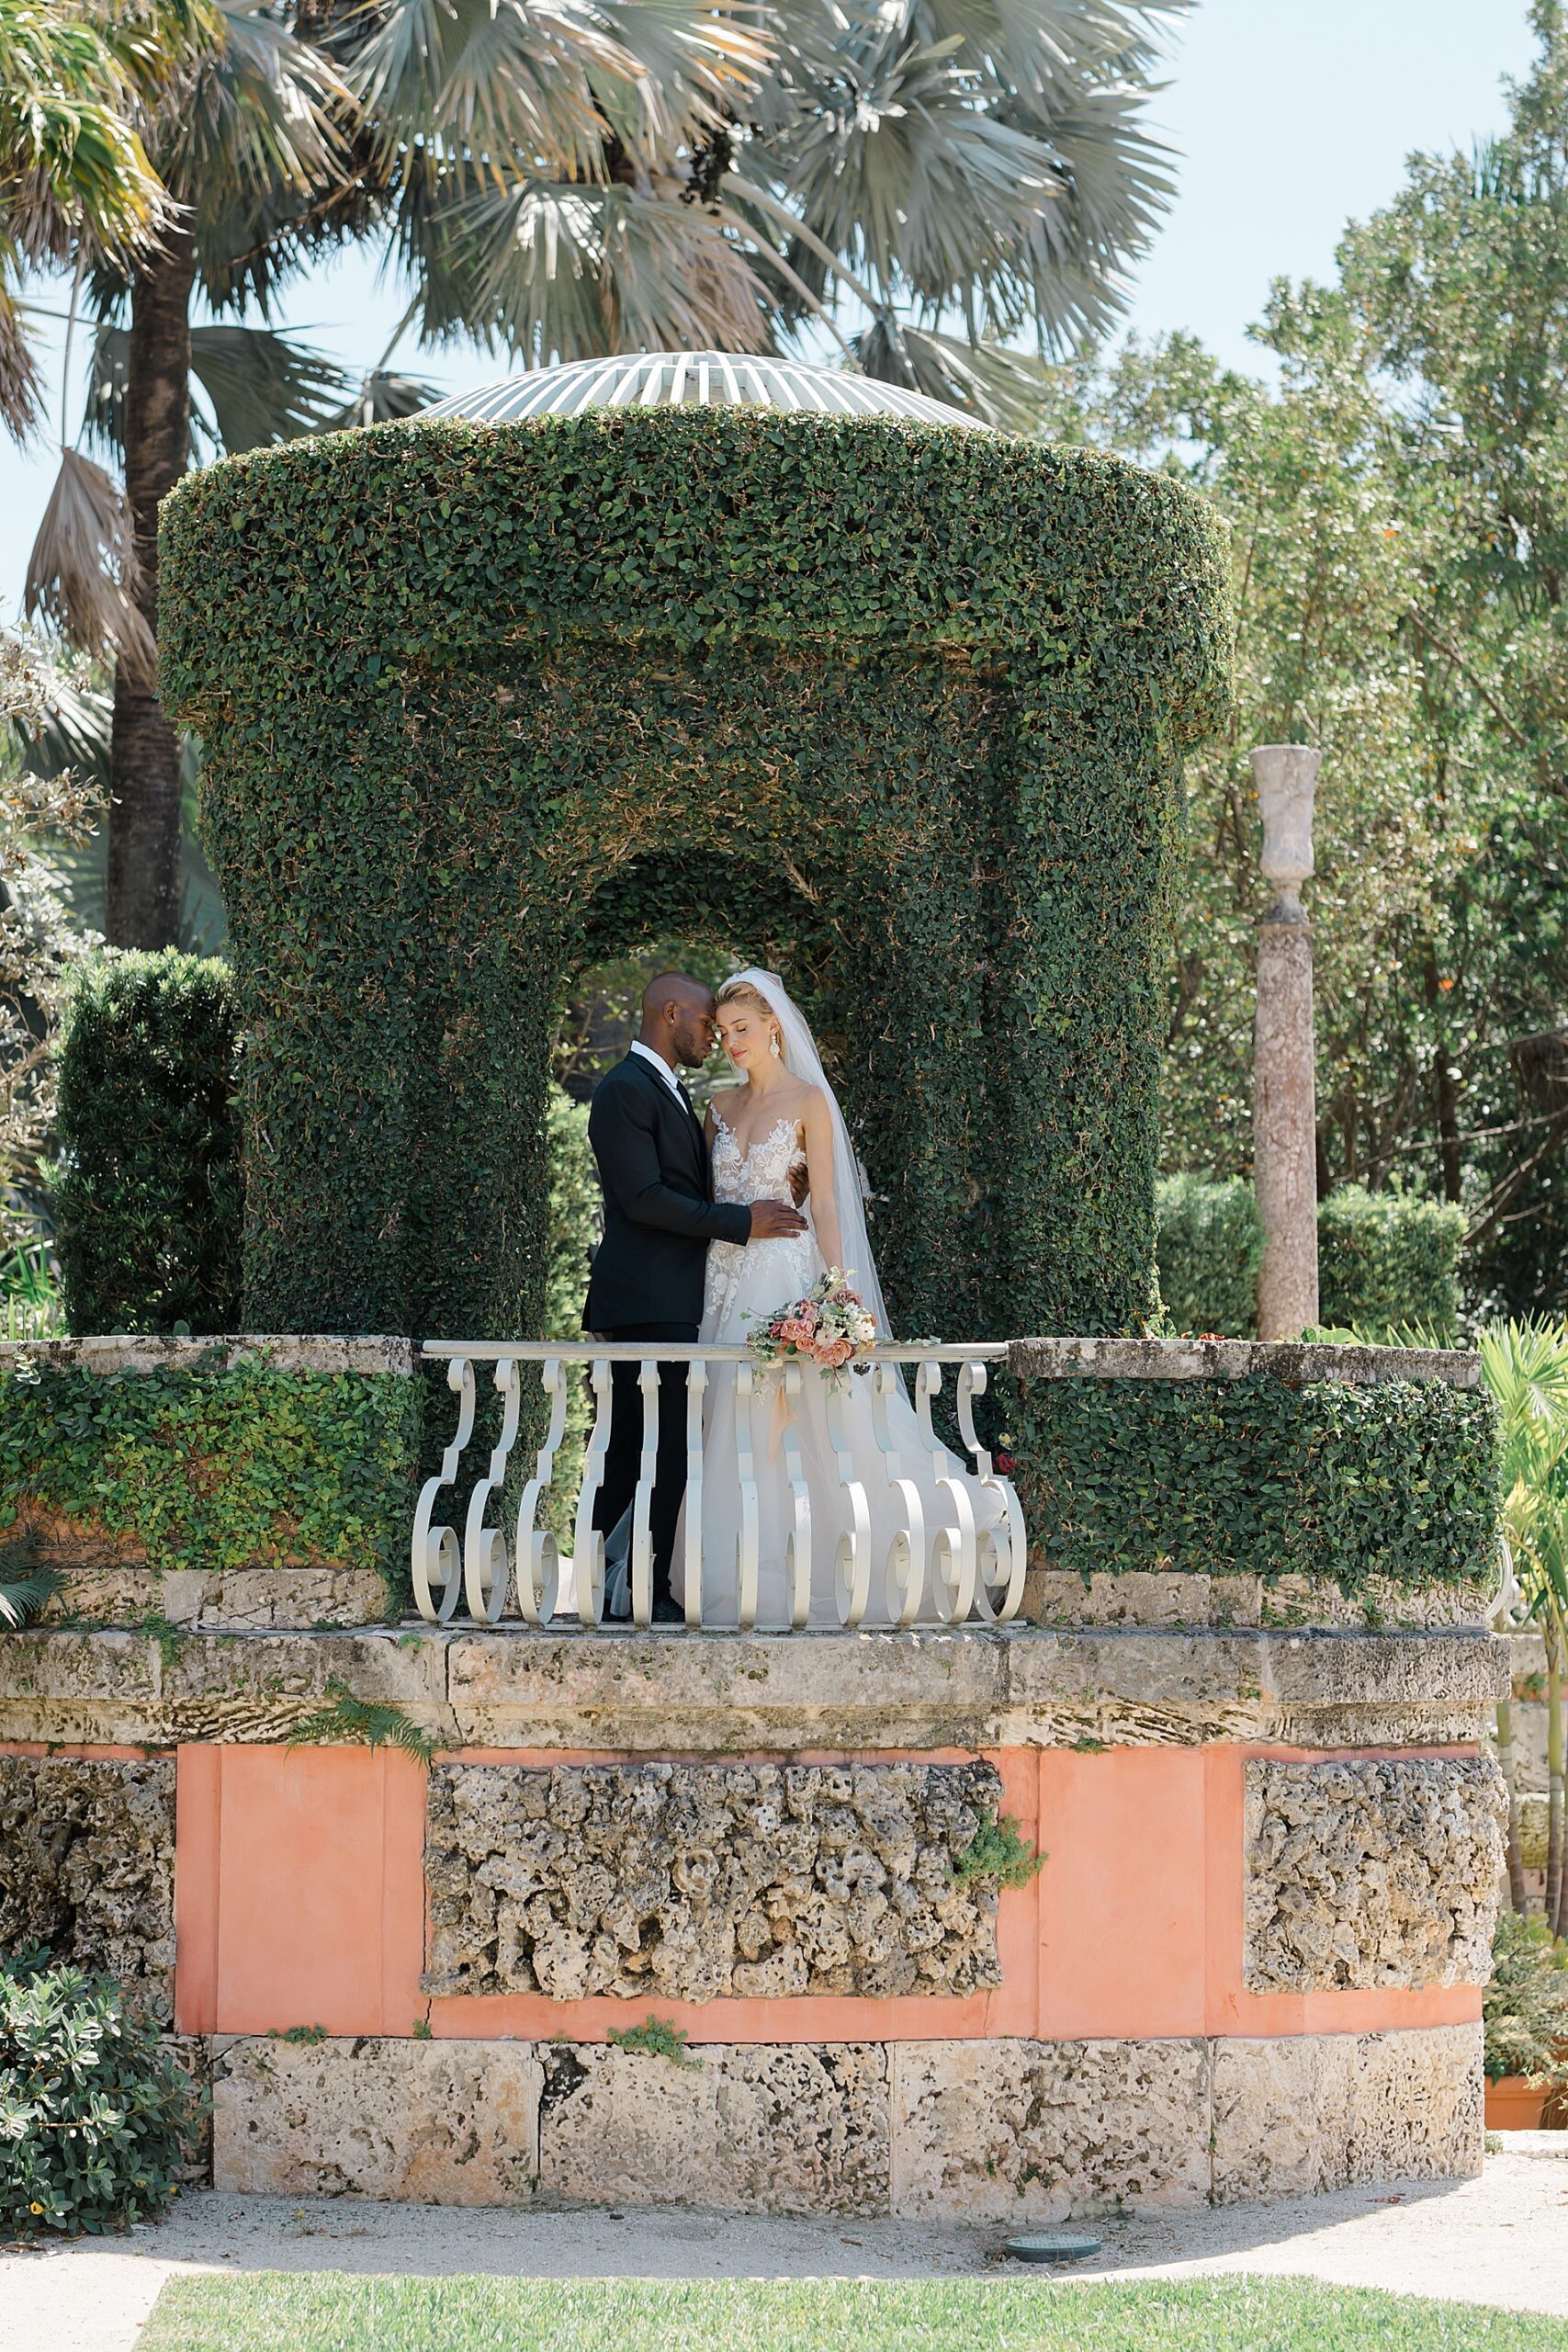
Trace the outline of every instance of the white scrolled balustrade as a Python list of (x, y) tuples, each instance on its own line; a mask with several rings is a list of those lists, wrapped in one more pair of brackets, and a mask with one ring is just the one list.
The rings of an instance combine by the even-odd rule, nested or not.
[[(811, 1373), (794, 1363), (761, 1364), (743, 1348), (660, 1348), (651, 1352), (602, 1342), (426, 1342), (424, 1358), (444, 1364), (458, 1409), (452, 1437), (416, 1502), (412, 1555), (414, 1603), (428, 1623), (450, 1624), (462, 1603), (474, 1624), (637, 1630), (653, 1623), (652, 1500), (656, 1483), (660, 1365), (685, 1365), (686, 1503), (680, 1553), (684, 1631), (758, 1625), (761, 1562), (784, 1560), (784, 1618), (769, 1630), (804, 1631), (810, 1619), (814, 1564), (833, 1534), (814, 1522), (801, 1401)], [(976, 1434), (973, 1409), (1002, 1346), (879, 1346), (866, 1370), (822, 1386), (829, 1463), (816, 1457), (818, 1502), (827, 1483), (837, 1535), (829, 1605), (841, 1627), (1008, 1623), (1021, 1606), (1027, 1555), (1022, 1510)], [(739, 1501), (739, 1530), (730, 1556), (716, 1560), (703, 1550), (703, 1486), (718, 1473), (704, 1451), (705, 1419), (717, 1379), (734, 1383), (734, 1460), (727, 1466)], [(627, 1524), (610, 1538), (594, 1524), (604, 1486), (615, 1363), (633, 1364), (641, 1411), (640, 1449)], [(972, 1467), (959, 1476), (931, 1419), (946, 1371), (954, 1373), (953, 1411)], [(857, 1461), (845, 1422), (850, 1382), (865, 1380), (876, 1450)], [(485, 1454), (468, 1464), (477, 1426), (480, 1372), (491, 1374), (500, 1423)], [(590, 1407), (581, 1456), (565, 1477), (574, 1395)], [(880, 1559), (873, 1558), (873, 1526), (893, 1529)], [(531, 1470), (517, 1442), (526, 1425), (534, 1449)], [(901, 1409), (911, 1378), (915, 1422)]]

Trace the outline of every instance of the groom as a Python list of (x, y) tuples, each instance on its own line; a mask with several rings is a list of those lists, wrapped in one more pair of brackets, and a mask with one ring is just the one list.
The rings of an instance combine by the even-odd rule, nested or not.
[[(691, 1346), (697, 1341), (704, 1300), (705, 1259), (709, 1244), (784, 1237), (805, 1230), (806, 1219), (788, 1203), (715, 1204), (711, 1198), (709, 1158), (703, 1128), (677, 1072), (701, 1067), (713, 1048), (715, 999), (705, 985), (677, 972), (651, 979), (642, 997), (640, 1031), (626, 1057), (601, 1080), (592, 1099), (588, 1129), (604, 1199), (604, 1234), (593, 1261), (583, 1317), (585, 1329), (607, 1341)], [(686, 1375), (680, 1363), (660, 1366), (657, 1459), (650, 1513), (655, 1622), (678, 1622), (682, 1614), (671, 1593), (671, 1561), (686, 1476)], [(642, 1442), (642, 1409), (636, 1362), (614, 1364), (610, 1436), (593, 1526), (607, 1535), (634, 1502)]]

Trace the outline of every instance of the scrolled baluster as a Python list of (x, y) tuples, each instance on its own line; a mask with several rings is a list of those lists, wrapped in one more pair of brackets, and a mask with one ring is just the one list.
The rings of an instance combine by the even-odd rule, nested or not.
[(542, 1385), (549, 1403), (549, 1422), (545, 1439), (536, 1454), (535, 1473), (524, 1488), (517, 1515), (513, 1550), (518, 1604), (525, 1622), (536, 1626), (547, 1623), (555, 1606), (559, 1572), (558, 1548), (554, 1533), (536, 1525), (540, 1507), (552, 1484), (555, 1457), (564, 1435), (569, 1406), (569, 1385), (565, 1363), (560, 1358), (549, 1358), (541, 1367)]
[(745, 1632), (754, 1629), (757, 1611), (760, 1544), (760, 1507), (755, 1477), (755, 1450), (752, 1413), (757, 1393), (752, 1363), (745, 1362), (737, 1366), (734, 1423), (741, 1524), (737, 1539), (736, 1578), (738, 1627)]
[(638, 1364), (638, 1378), (642, 1412), (642, 1445), (633, 1510), (629, 1563), (631, 1617), (637, 1627), (646, 1628), (652, 1623), (652, 1550), (650, 1510), (657, 1466), (660, 1408), (660, 1366), (657, 1359), (643, 1358)]
[(707, 1376), (705, 1364), (699, 1361), (688, 1364), (686, 1442), (687, 1469), (684, 1505), (684, 1617), (688, 1628), (700, 1628), (703, 1621), (703, 1485), (704, 1402)]
[(902, 1475), (901, 1455), (889, 1422), (889, 1403), (902, 1391), (897, 1366), (877, 1363), (871, 1372), (874, 1432), (884, 1460), (888, 1488), (899, 1499), (905, 1521), (890, 1541), (885, 1566), (885, 1602), (889, 1622), (900, 1627), (911, 1624), (917, 1618), (924, 1588), (926, 1566), (925, 1508), (917, 1484)]
[(1010, 1623), (1021, 1605), (1027, 1566), (1027, 1540), (1021, 1506), (1010, 1482), (994, 1471), (990, 1453), (981, 1445), (973, 1423), (974, 1398), (985, 1394), (989, 1379), (984, 1360), (971, 1360), (961, 1367), (957, 1389), (957, 1407), (961, 1433), (976, 1464), (976, 1473), (985, 1490), (996, 1496), (1002, 1510), (1005, 1532), (987, 1528), (980, 1537), (980, 1572), (975, 1602), (981, 1615), (992, 1623)]
[(494, 1384), (502, 1399), (502, 1428), (485, 1476), (476, 1483), (469, 1502), (464, 1535), (464, 1582), (468, 1611), (475, 1622), (498, 1623), (505, 1610), (511, 1585), (511, 1558), (504, 1531), (484, 1526), (484, 1517), (491, 1494), (502, 1491), (510, 1455), (516, 1438), (520, 1413), (519, 1365), (514, 1358), (502, 1357), (494, 1367)]
[(960, 1624), (967, 1620), (974, 1604), (978, 1566), (977, 1534), (972, 1498), (964, 1482), (947, 1474), (952, 1456), (933, 1429), (931, 1403), (942, 1388), (942, 1374), (941, 1363), (926, 1359), (917, 1368), (915, 1390), (917, 1414), (933, 1462), (934, 1484), (947, 1495), (953, 1506), (953, 1523), (934, 1529), (931, 1538), (930, 1563), (933, 1597), (943, 1622)]
[(809, 1622), (812, 1578), (812, 1529), (809, 1488), (806, 1481), (799, 1442), (797, 1408), (802, 1390), (802, 1374), (797, 1364), (785, 1363), (779, 1368), (784, 1414), (783, 1448), (793, 1508), (793, 1524), (785, 1544), (786, 1585), (789, 1596), (791, 1629), (804, 1629)]
[(852, 1629), (861, 1625), (869, 1597), (871, 1533), (869, 1508), (863, 1488), (854, 1476), (852, 1455), (844, 1434), (841, 1392), (830, 1382), (825, 1382), (823, 1391), (829, 1440), (833, 1449), (849, 1526), (840, 1533), (835, 1560), (835, 1593), (840, 1624)]
[(609, 1360), (601, 1357), (591, 1360), (590, 1384), (595, 1402), (595, 1417), (585, 1452), (582, 1481), (574, 1521), (571, 1602), (583, 1627), (595, 1627), (600, 1622), (604, 1606), (605, 1569), (604, 1535), (592, 1526), (594, 1508), (602, 1483), (609, 1440), (612, 1405), (612, 1382)]
[(456, 1356), (448, 1363), (447, 1385), (460, 1398), (456, 1433), (444, 1451), (439, 1472), (423, 1485), (416, 1507), (412, 1541), (412, 1579), (416, 1604), (427, 1623), (447, 1623), (454, 1613), (462, 1587), (462, 1557), (456, 1529), (448, 1524), (432, 1525), (432, 1518), (437, 1497), (445, 1487), (455, 1487), (460, 1458), (472, 1434), (476, 1410), (475, 1377), (470, 1360)]

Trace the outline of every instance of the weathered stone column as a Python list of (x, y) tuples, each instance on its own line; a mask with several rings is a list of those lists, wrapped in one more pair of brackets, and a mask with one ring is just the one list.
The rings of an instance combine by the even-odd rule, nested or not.
[(1315, 1100), (1311, 933), (1299, 888), (1313, 873), (1312, 816), (1320, 753), (1301, 744), (1257, 747), (1250, 755), (1263, 818), (1262, 873), (1276, 886), (1275, 900), (1258, 926), (1257, 1003), (1254, 1061), (1256, 1194), (1266, 1243), (1257, 1285), (1258, 1337), (1269, 1340), (1294, 1339), (1319, 1319), (1315, 1160)]

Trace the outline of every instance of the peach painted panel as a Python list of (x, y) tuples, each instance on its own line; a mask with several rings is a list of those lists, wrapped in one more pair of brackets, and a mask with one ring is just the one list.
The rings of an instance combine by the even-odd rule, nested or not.
[(394, 1750), (220, 1747), (179, 1751), (181, 1792), (176, 1838), (177, 2014), (182, 2029), (252, 2033), (319, 2024), (333, 2034), (409, 2033), (422, 2008), (417, 1982), (422, 1962), (423, 1775), (414, 1759)]
[[(1125, 1747), (1096, 1752), (1042, 1750), (1039, 1756), (1041, 1842), (1048, 1857), (1040, 1877), (1042, 1959), (1037, 2031), (1042, 2038), (1200, 2035), (1203, 2030), (1207, 1924), (1204, 1750)], [(1239, 1849), (1231, 1865), (1239, 1875)]]

